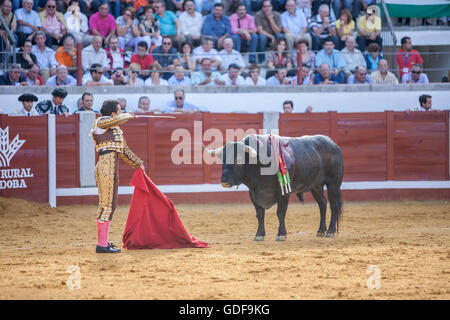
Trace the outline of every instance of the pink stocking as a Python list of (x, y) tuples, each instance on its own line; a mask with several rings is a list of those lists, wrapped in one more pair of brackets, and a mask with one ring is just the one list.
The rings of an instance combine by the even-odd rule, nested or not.
[(100, 222), (97, 218), (97, 226), (98, 242), (98, 246), (105, 247), (109, 246), (108, 245), (108, 234), (110, 225), (110, 221)]

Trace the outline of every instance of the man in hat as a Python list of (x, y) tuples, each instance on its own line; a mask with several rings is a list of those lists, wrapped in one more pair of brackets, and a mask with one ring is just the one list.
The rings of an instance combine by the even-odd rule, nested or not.
[(38, 99), (35, 95), (27, 93), (25, 93), (20, 96), (19, 95), (18, 101), (22, 102), (23, 106), (23, 107), (18, 109), (14, 111), (9, 115), (13, 116), (37, 116), (39, 115), (37, 111), (33, 108), (33, 103), (37, 101), (38, 101)]
[(38, 103), (35, 108), (39, 115), (46, 114), (51, 114), (60, 115), (64, 114), (66, 117), (69, 116), (69, 111), (68, 107), (63, 104), (63, 102), (68, 93), (65, 89), (61, 88), (55, 88), (52, 93), (52, 100), (44, 100)]

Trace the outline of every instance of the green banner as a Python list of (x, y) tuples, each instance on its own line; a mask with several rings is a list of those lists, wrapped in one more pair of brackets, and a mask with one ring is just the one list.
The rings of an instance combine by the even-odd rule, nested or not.
[(386, 6), (391, 17), (407, 17), (418, 18), (439, 17), (443, 17), (450, 16), (450, 0), (431, 0), (427, 1), (409, 0), (400, 1), (396, 0), (385, 0)]

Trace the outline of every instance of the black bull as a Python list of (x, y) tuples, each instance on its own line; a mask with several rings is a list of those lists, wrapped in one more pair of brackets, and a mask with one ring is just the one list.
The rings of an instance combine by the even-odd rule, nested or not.
[[(279, 143), (287, 147), (291, 156), (286, 161), (291, 181), (292, 193), (296, 194), (299, 199), (303, 202), (303, 193), (311, 192), (320, 209), (320, 223), (317, 236), (333, 237), (339, 230), (339, 223), (342, 215), (343, 203), (340, 189), (343, 177), (343, 159), (341, 149), (329, 137), (321, 135), (314, 136), (292, 137), (279, 137)], [(277, 203), (277, 215), (279, 222), (278, 234), (275, 240), (282, 241), (286, 239), (285, 217), (288, 206), (290, 193), (283, 195), (277, 178), (276, 171), (271, 174), (262, 173), (262, 169), (267, 169), (270, 165), (267, 159), (271, 159), (271, 146), (273, 142), (268, 135), (251, 135), (246, 137), (240, 142), (229, 142), (225, 146), (215, 150), (209, 150), (205, 148), (208, 152), (222, 159), (222, 173), (221, 182), (224, 187), (230, 187), (234, 185), (245, 184), (248, 188), (251, 201), (255, 207), (258, 224), (255, 241), (264, 241), (265, 231), (264, 221), (265, 211)], [(327, 200), (324, 194), (324, 185), (326, 186), (331, 209), (331, 219), (327, 230), (326, 226), (326, 220)], [(267, 155), (263, 160), (263, 155)]]

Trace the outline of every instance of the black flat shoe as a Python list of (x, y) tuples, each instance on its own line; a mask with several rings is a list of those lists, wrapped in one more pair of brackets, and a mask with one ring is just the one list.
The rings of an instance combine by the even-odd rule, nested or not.
[(107, 247), (98, 246), (98, 244), (96, 248), (96, 253), (118, 253), (122, 251), (113, 244), (109, 242)]

